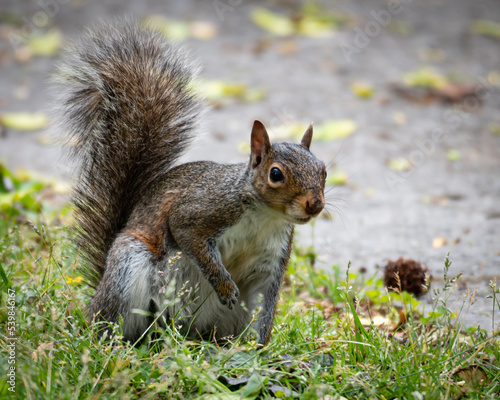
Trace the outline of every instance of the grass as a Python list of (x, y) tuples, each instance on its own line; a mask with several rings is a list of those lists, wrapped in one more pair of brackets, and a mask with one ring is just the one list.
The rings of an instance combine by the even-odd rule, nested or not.
[[(225, 345), (213, 342), (187, 341), (171, 326), (148, 345), (133, 347), (119, 340), (120, 328), (115, 326), (116, 336), (97, 340), (95, 326), (87, 325), (86, 310), (90, 294), (76, 271), (78, 259), (66, 237), (66, 227), (71, 219), (68, 210), (51, 209), (41, 198), (47, 194), (47, 186), (28, 178), (14, 177), (3, 168), (3, 182), (8, 174), (9, 187), (0, 186), (0, 289), (1, 297), (0, 324), (4, 334), (0, 339), (0, 397), (27, 399), (116, 399), (139, 398), (164, 399), (262, 399), (274, 397), (309, 399), (491, 399), (500, 397), (500, 345), (497, 337), (474, 327), (463, 331), (450, 324), (457, 316), (446, 307), (446, 299), (459, 279), (447, 276), (450, 260), (444, 264), (445, 287), (434, 293), (435, 302), (423, 316), (419, 302), (407, 293), (387, 292), (377, 276), (341, 272), (338, 266), (325, 271), (313, 267), (316, 255), (313, 249), (295, 248), (280, 301), (271, 342), (261, 350), (251, 338), (235, 338)], [(492, 281), (492, 307), (498, 314), (500, 293)], [(9, 370), (15, 366), (15, 393), (9, 391)], [(9, 365), (9, 355), (14, 341), (15, 362)], [(8, 339), (11, 332), (17, 340)], [(12, 198), (2, 203), (7, 194)]]

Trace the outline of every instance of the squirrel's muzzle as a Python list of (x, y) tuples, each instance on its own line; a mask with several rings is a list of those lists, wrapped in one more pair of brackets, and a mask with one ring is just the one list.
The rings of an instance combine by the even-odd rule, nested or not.
[(319, 214), (323, 209), (325, 205), (325, 201), (323, 195), (318, 195), (320, 196), (315, 196), (308, 199), (306, 202), (305, 212), (309, 215), (312, 216)]

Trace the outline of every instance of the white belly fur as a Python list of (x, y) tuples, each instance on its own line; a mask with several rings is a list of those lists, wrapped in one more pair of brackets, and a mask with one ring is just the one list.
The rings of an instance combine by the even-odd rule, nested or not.
[[(197, 300), (190, 304), (185, 304), (176, 306), (177, 317), (187, 317), (183, 324), (189, 323), (191, 333), (198, 332), (202, 333), (211, 332), (216, 325), (216, 337), (220, 338), (241, 333), (251, 320), (255, 308), (259, 306), (258, 301), (269, 285), (275, 279), (280, 279), (275, 275), (281, 267), (280, 263), (287, 248), (291, 225), (274, 212), (265, 212), (249, 211), (233, 226), (228, 229), (216, 240), (221, 256), (222, 262), (240, 291), (239, 302), (232, 310), (220, 303), (212, 287), (202, 275), (197, 266), (184, 264), (191, 261), (184, 256), (177, 262), (175, 276), (177, 289), (187, 282), (189, 287), (197, 286)], [(196, 314), (194, 320), (190, 321), (190, 316)]]

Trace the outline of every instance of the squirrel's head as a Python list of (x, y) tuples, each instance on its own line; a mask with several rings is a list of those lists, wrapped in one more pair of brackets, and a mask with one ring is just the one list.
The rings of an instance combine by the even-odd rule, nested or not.
[(266, 129), (260, 121), (254, 121), (251, 136), (251, 145), (250, 168), (252, 175), (252, 183), (263, 201), (271, 208), (284, 214), (288, 221), (298, 224), (304, 224), (321, 212), (325, 204), (324, 193), (326, 174), (325, 164), (314, 156), (309, 150), (313, 133), (312, 123), (306, 130), (300, 144), (283, 143), (271, 144)]

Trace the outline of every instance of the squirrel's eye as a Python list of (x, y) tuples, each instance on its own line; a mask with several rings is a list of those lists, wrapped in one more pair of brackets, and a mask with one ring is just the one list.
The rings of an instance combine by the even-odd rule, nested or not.
[(276, 183), (284, 180), (284, 176), (282, 172), (279, 168), (275, 167), (271, 168), (269, 177), (272, 182)]

